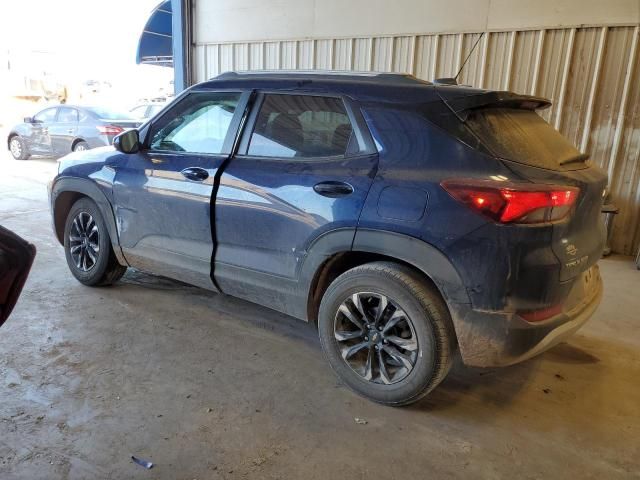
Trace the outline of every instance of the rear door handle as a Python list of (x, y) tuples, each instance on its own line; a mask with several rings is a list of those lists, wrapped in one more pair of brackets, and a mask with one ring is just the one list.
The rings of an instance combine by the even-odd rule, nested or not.
[(184, 177), (190, 180), (197, 181), (204, 181), (209, 177), (209, 173), (205, 169), (197, 167), (189, 167), (182, 170), (181, 173)]
[(326, 197), (333, 198), (341, 197), (349, 195), (354, 191), (353, 187), (349, 184), (345, 182), (333, 181), (325, 181), (317, 184), (313, 187), (315, 192), (321, 195)]

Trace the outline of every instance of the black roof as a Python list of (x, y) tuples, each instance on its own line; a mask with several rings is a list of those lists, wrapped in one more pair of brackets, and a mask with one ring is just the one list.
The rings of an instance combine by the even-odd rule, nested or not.
[(375, 72), (333, 71), (311, 70), (276, 70), (270, 71), (259, 70), (255, 71), (246, 71), (242, 72), (230, 71), (221, 74), (211, 80), (240, 80), (244, 79), (253, 81), (258, 80), (285, 80), (289, 79), (304, 80), (309, 80), (315, 82), (345, 82), (385, 84), (395, 84), (399, 83), (409, 85), (430, 85), (430, 82), (426, 82), (408, 74), (397, 73)]
[(288, 71), (279, 70), (273, 71), (227, 72), (193, 87), (194, 90), (203, 90), (225, 88), (240, 88), (244, 89), (253, 88), (267, 90), (298, 90), (309, 92), (344, 94), (364, 100), (376, 100), (385, 99), (394, 101), (403, 100), (424, 102), (436, 99), (434, 85), (407, 74), (389, 73), (361, 72), (312, 71), (308, 70)]

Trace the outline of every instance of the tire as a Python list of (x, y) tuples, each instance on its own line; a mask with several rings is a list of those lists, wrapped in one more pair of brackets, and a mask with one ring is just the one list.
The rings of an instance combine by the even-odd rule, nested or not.
[(65, 255), (69, 269), (79, 282), (89, 286), (103, 286), (112, 284), (121, 278), (126, 271), (126, 267), (119, 264), (114, 254), (106, 225), (97, 205), (91, 200), (85, 197), (75, 202), (69, 212), (65, 223), (64, 234), (64, 243)]
[(27, 160), (30, 156), (28, 149), (24, 140), (18, 135), (14, 135), (9, 141), (9, 149), (14, 159), (19, 160)]
[[(456, 346), (455, 334), (447, 307), (439, 293), (411, 268), (390, 262), (374, 262), (354, 268), (341, 275), (329, 286), (322, 299), (319, 311), (318, 329), (322, 347), (332, 368), (349, 388), (372, 401), (391, 406), (402, 406), (418, 401), (434, 389), (447, 376)], [(362, 324), (362, 330), (343, 313), (345, 308)], [(342, 354), (363, 344), (367, 345), (345, 359)], [(381, 319), (376, 322), (375, 317), (379, 314), (381, 302), (384, 306)], [(355, 305), (357, 295), (360, 308)], [(378, 328), (368, 329), (373, 324)], [(372, 368), (366, 369), (370, 361)]]
[(85, 151), (90, 149), (90, 148), (87, 142), (83, 141), (78, 141), (73, 147), (73, 152), (81, 151)]

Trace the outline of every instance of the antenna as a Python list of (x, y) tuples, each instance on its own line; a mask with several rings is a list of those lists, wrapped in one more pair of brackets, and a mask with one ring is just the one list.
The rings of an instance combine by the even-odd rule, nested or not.
[(471, 50), (467, 56), (459, 70), (453, 80), (457, 82), (457, 80), (459, 76), (463, 70), (471, 56), (475, 50), (478, 44), (486, 32), (482, 32), (479, 37), (474, 44)]

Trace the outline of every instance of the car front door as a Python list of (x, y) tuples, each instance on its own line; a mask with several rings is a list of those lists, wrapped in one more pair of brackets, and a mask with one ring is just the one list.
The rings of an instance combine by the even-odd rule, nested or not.
[(222, 173), (215, 206), (216, 250), (214, 264), (214, 277), (223, 292), (259, 303), (293, 315), (292, 304), (296, 298), (300, 268), (314, 240), (328, 232), (341, 230), (353, 236), (377, 163), (377, 153), (358, 113), (341, 98), (328, 96), (261, 93), (257, 100), (242, 137), (239, 149)]
[(122, 155), (112, 167), (115, 171), (114, 190), (114, 206), (120, 242), (125, 257), (132, 267), (184, 281), (188, 283), (215, 290), (210, 276), (213, 245), (211, 229), (211, 200), (216, 172), (229, 156), (249, 94), (235, 91), (218, 92), (193, 92), (186, 95), (152, 124), (141, 151), (135, 154)]
[(42, 155), (48, 155), (52, 154), (52, 150), (51, 139), (49, 133), (49, 129), (55, 121), (57, 111), (57, 107), (46, 109), (40, 112), (33, 117), (33, 121), (30, 125), (30, 131), (28, 139), (30, 151)]
[(51, 123), (49, 127), (49, 134), (51, 141), (51, 148), (54, 155), (61, 156), (71, 152), (73, 142), (77, 134), (79, 117), (78, 112), (75, 108), (69, 107), (59, 107), (55, 122)]

